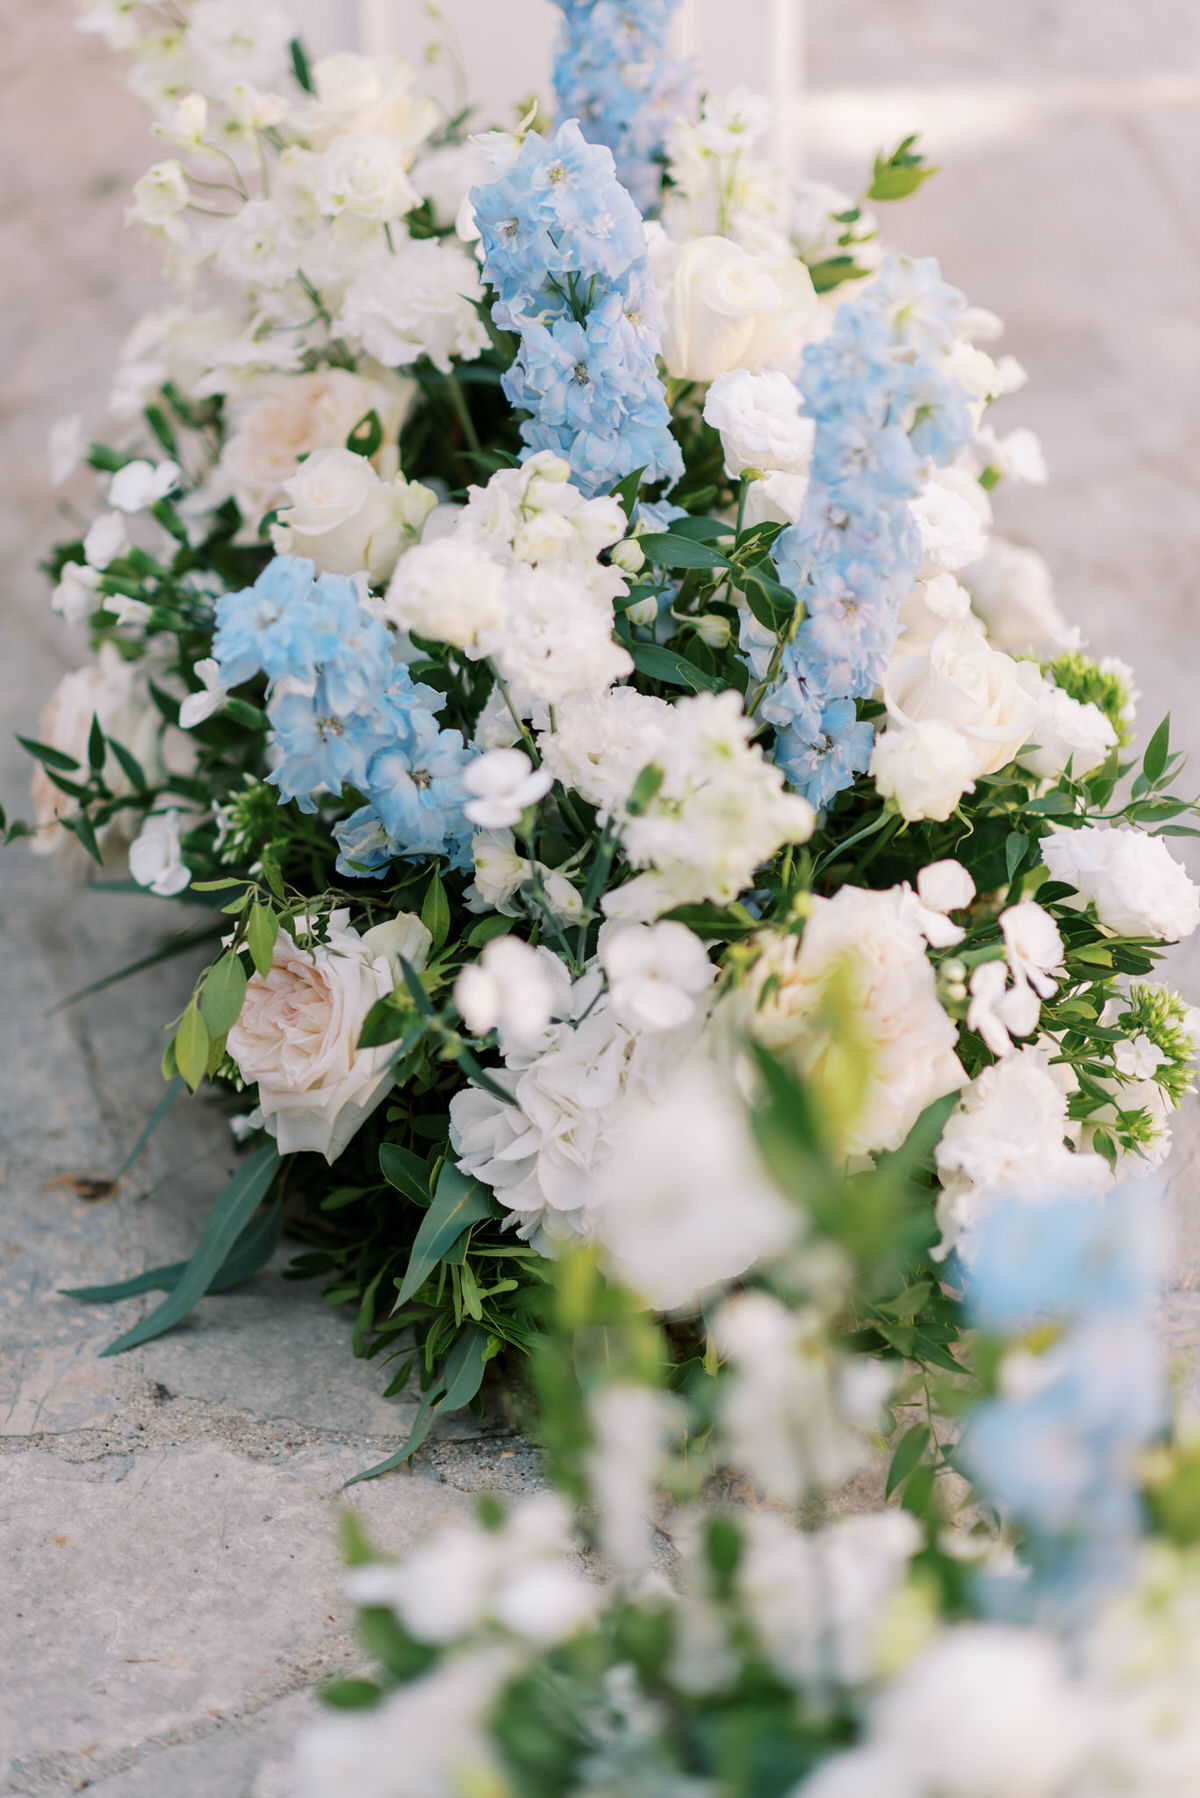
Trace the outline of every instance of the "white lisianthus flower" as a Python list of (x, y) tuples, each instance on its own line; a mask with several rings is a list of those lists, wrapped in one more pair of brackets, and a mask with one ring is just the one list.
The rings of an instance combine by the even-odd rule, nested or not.
[(349, 924), (347, 911), (334, 911), (329, 918), (328, 942), (305, 950), (284, 930), (276, 938), (271, 969), (249, 980), (240, 1017), (228, 1034), (227, 1051), (248, 1084), (256, 1084), (267, 1131), (277, 1139), (281, 1155), (303, 1150), (321, 1153), (331, 1164), (386, 1095), (394, 1081), (391, 1047), (358, 1050), (358, 1039), (371, 1006), (396, 988), (400, 956), (417, 970), (425, 965), (433, 939), (418, 917), (406, 913), (361, 935)]
[(1027, 746), (1019, 756), (1020, 763), (1041, 779), (1056, 780), (1070, 765), (1074, 778), (1082, 778), (1101, 764), (1118, 742), (1115, 730), (1103, 711), (1095, 704), (1078, 701), (1043, 677), (1040, 693), (1041, 709), (1033, 730), (1034, 746)]
[(676, 1029), (688, 1023), (695, 1015), (700, 997), (711, 989), (716, 973), (700, 939), (678, 921), (665, 921), (652, 925), (633, 924), (606, 927), (601, 933), (599, 960), (608, 980), (611, 1005), (618, 1020), (631, 1029), (660, 1030)]
[(1067, 1147), (1068, 1096), (1047, 1051), (1033, 1044), (1007, 1054), (964, 1089), (960, 1103), (945, 1125), (934, 1159), (942, 1186), (936, 1210), (944, 1238), (936, 1253), (940, 1259), (953, 1247), (966, 1262), (972, 1258), (975, 1230), (988, 1208), (997, 1198), (1057, 1199), (1072, 1191), (1100, 1195), (1112, 1184), (1108, 1165), (1098, 1154), (1074, 1153)]
[(901, 727), (934, 720), (954, 726), (973, 754), (975, 779), (992, 774), (1012, 762), (1030, 738), (1039, 716), (1042, 676), (1032, 663), (1020, 663), (990, 647), (977, 630), (965, 623), (951, 623), (938, 633), (926, 649), (894, 660), (885, 671), (882, 686), (890, 722)]
[(502, 1053), (528, 1049), (545, 1031), (559, 1007), (569, 1007), (570, 979), (561, 961), (544, 947), (534, 948), (517, 937), (501, 936), (488, 941), (476, 962), (463, 967), (456, 978), (453, 991), (455, 1006), (471, 1034), (481, 1037), (494, 1029), (499, 1031)]
[(141, 513), (166, 496), (178, 485), (182, 471), (177, 463), (169, 459), (156, 465), (140, 459), (128, 463), (113, 474), (108, 491), (108, 503), (118, 511), (128, 514)]
[(619, 1152), (604, 1170), (595, 1224), (603, 1256), (619, 1278), (659, 1311), (693, 1310), (707, 1295), (745, 1274), (755, 1264), (783, 1252), (801, 1234), (801, 1220), (770, 1179), (754, 1144), (740, 1097), (705, 1059), (692, 1059), (668, 1080), (661, 1081), (627, 1114)]
[(881, 797), (893, 801), (901, 816), (910, 822), (928, 818), (937, 821), (947, 821), (965, 794), (973, 791), (978, 759), (960, 731), (952, 723), (933, 718), (899, 726), (893, 725), (877, 736), (868, 769)]
[(251, 200), (221, 226), (215, 260), (217, 267), (233, 281), (256, 289), (273, 290), (284, 286), (294, 278), (303, 251), (291, 219), (281, 206), (272, 199), (260, 198)]
[(786, 525), (799, 522), (808, 488), (808, 476), (768, 472), (759, 480), (752, 482), (747, 492), (744, 519), (745, 527), (750, 528), (760, 523), (774, 522)]
[(195, 665), (194, 671), (202, 683), (202, 691), (188, 694), (181, 703), (179, 721), (181, 729), (190, 730), (214, 715), (224, 706), (228, 693), (220, 683), (220, 664), (212, 657), (200, 659)]
[(51, 608), (69, 622), (76, 623), (87, 617), (97, 608), (100, 571), (87, 564), (69, 562), (64, 565), (51, 597)]
[(85, 448), (85, 437), (82, 419), (78, 413), (56, 419), (50, 429), (47, 442), (47, 458), (51, 484), (56, 487), (63, 485), (70, 477), (78, 466)]
[(702, 415), (721, 437), (727, 475), (735, 479), (749, 469), (800, 476), (808, 473), (815, 433), (815, 421), (801, 414), (802, 397), (794, 381), (781, 372), (750, 373), (740, 370), (716, 376), (706, 397)]
[(911, 506), (920, 534), (926, 578), (944, 572), (954, 572), (978, 560), (986, 548), (991, 509), (986, 493), (977, 480), (964, 470), (952, 467), (936, 470)]
[(92, 524), (85, 536), (83, 545), (86, 562), (93, 570), (102, 571), (126, 553), (130, 546), (128, 534), (124, 520), (118, 512), (109, 512), (100, 515)]
[(166, 812), (148, 816), (129, 850), (130, 875), (138, 884), (159, 896), (168, 897), (182, 892), (191, 882), (191, 873), (181, 857), (179, 811), (173, 808)]
[(993, 538), (985, 554), (962, 571), (961, 579), (970, 594), (974, 610), (983, 622), (993, 646), (1014, 655), (1052, 656), (1078, 645), (1079, 631), (1068, 627), (1055, 599), (1051, 573), (1045, 560), (1033, 551), (1000, 538)]
[(421, 542), (398, 562), (384, 601), (384, 614), (396, 627), (463, 650), (477, 643), (481, 633), (502, 628), (505, 620), (503, 568), (493, 557), (473, 543), (455, 535)]
[(468, 765), (463, 778), (466, 789), (473, 796), (464, 806), (464, 813), (470, 822), (486, 830), (507, 829), (518, 824), (527, 809), (539, 803), (553, 786), (553, 776), (543, 769), (535, 769), (528, 755), (518, 748), (495, 748), (477, 757)]
[(458, 244), (428, 238), (404, 240), (392, 256), (357, 275), (348, 286), (336, 324), (337, 331), (389, 367), (408, 366), (424, 354), (443, 372), (449, 372), (452, 357), (474, 361), (490, 342), (475, 307), (484, 298), (476, 260)]
[(410, 399), (411, 385), (400, 379), (374, 379), (340, 368), (326, 368), (307, 373), (259, 377), (230, 408), (233, 427), (222, 449), (219, 470), (241, 509), (243, 520), (252, 524), (283, 498), (284, 483), (296, 473), (301, 461), (321, 449), (344, 448), (351, 431), (373, 410), (379, 419), (385, 444), (393, 445)]
[(975, 882), (964, 866), (954, 858), (948, 858), (926, 865), (917, 876), (917, 892), (920, 902), (931, 910), (948, 914), (968, 907), (976, 893)]
[(521, 888), (528, 885), (556, 918), (565, 923), (578, 923), (582, 916), (582, 896), (563, 874), (517, 851), (511, 830), (481, 831), (473, 838), (474, 883), (466, 892), (466, 907), (472, 911), (495, 911), (510, 917), (521, 915), (522, 908), (514, 901)]
[(661, 349), (669, 373), (675, 378), (708, 382), (731, 370), (796, 369), (805, 344), (823, 316), (806, 266), (793, 256), (768, 253), (756, 255), (725, 237), (701, 237), (678, 246), (660, 235), (651, 240), (651, 263), (668, 318)]
[(312, 558), (320, 572), (352, 574), (365, 570), (374, 584), (390, 575), (405, 545), (417, 541), (424, 521), (436, 504), (436, 495), (416, 482), (409, 483), (400, 476), (382, 482), (368, 460), (343, 447), (315, 451), (283, 485), (289, 504), (281, 510), (270, 534), (277, 553)]
[(1162, 840), (1128, 824), (1115, 827), (1091, 825), (1079, 830), (1058, 830), (1041, 844), (1042, 857), (1053, 878), (1075, 888), (1083, 904), (1093, 903), (1099, 923), (1119, 935), (1174, 942), (1191, 935), (1200, 921), (1200, 892)]
[(923, 1111), (937, 1099), (962, 1087), (966, 1076), (956, 1054), (957, 1030), (937, 999), (936, 975), (926, 953), (927, 930), (950, 923), (941, 913), (926, 913), (915, 895), (905, 887), (873, 892), (847, 885), (831, 898), (815, 897), (801, 936), (768, 930), (755, 939), (761, 953), (736, 1004), (746, 1031), (768, 1048), (790, 1057), (804, 1074), (818, 1070), (831, 1049), (828, 988), (840, 969), (849, 979), (869, 1082), (860, 1113), (848, 1123), (847, 1154), (860, 1154), (899, 1148)]

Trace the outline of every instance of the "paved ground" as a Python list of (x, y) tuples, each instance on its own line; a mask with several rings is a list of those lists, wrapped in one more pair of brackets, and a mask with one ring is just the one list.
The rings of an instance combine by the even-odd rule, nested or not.
[[(63, 1176), (111, 1174), (153, 1101), (163, 1019), (177, 1008), (187, 971), (155, 972), (104, 1001), (54, 1014), (61, 995), (135, 955), (162, 915), (158, 902), (81, 896), (72, 876), (13, 851), (4, 856), (0, 1114), (5, 1160), (0, 1210), (0, 1552), (9, 1575), (0, 1620), (0, 1774), (10, 1792), (51, 1795), (90, 1787), (110, 1798), (240, 1798), (293, 1731), (308, 1683), (351, 1655), (337, 1589), (332, 1527), (341, 1481), (398, 1439), (410, 1407), (378, 1399), (376, 1371), (348, 1358), (346, 1321), (270, 1273), (250, 1293), (208, 1301), (176, 1335), (113, 1362), (95, 1359), (114, 1321), (55, 1295), (64, 1281), (97, 1281), (186, 1252), (230, 1156), (222, 1125), (200, 1107), (179, 1107), (116, 1197), (87, 1203)], [(1009, 344), (1034, 378), (1012, 413), (1041, 431), (1056, 480), (1003, 502), (1005, 526), (1052, 557), (1067, 608), (1101, 645), (1138, 663), (1148, 721), (1172, 705), (1182, 741), (1200, 751), (1200, 710), (1192, 701), (1200, 532), (1200, 34), (1191, 0), (1010, 0), (818, 0), (811, 6), (809, 127), (814, 167), (842, 176), (879, 141), (921, 123), (946, 172), (896, 220), (904, 245), (940, 255), (949, 275), (1010, 320)], [(54, 531), (40, 453), (49, 420), (79, 406), (97, 423), (115, 343), (155, 290), (153, 267), (120, 227), (121, 195), (151, 146), (95, 46), (71, 37), (67, 0), (28, 2), (5, 19), (0, 76), (0, 363), (6, 368), (0, 558), (4, 613), (0, 714), (21, 729), (80, 646), (49, 612), (35, 560)], [(412, 1474), (356, 1489), (355, 1502), (389, 1545), (467, 1504), (466, 1490), (498, 1474), (520, 1483), (527, 1465), (510, 1442), (440, 1442)], [(1169, 1327), (1181, 1344), (1194, 1339), (1200, 1255), (1194, 1131), (1187, 1129), (1173, 1184), (1182, 1225)], [(0, 798), (19, 811), (25, 770), (0, 737)], [(1200, 955), (1181, 956), (1178, 978), (1200, 992)]]

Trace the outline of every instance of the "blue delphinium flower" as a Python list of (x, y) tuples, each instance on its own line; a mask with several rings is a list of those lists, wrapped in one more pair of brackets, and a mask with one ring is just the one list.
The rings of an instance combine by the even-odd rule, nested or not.
[(950, 349), (961, 295), (941, 282), (936, 264), (891, 258), (869, 290), (838, 309), (832, 334), (806, 350), (799, 382), (805, 412), (816, 424), (808, 487), (800, 519), (777, 538), (773, 553), (780, 578), (804, 605), (804, 620), (776, 660), (776, 642), (750, 617), (744, 623), (741, 646), (760, 681), (776, 661), (760, 713), (779, 733), (776, 756), (797, 788), (821, 809), (869, 763), (869, 727), (854, 722), (853, 701), (868, 698), (879, 684), (896, 638), (899, 605), (920, 571), (923, 552), (908, 503), (920, 492), (930, 466), (951, 462), (969, 442), (971, 428), (965, 392), (930, 356)]
[(1141, 1522), (1135, 1460), (1165, 1424), (1163, 1354), (1152, 1320), (1160, 1276), (1155, 1196), (1130, 1186), (1099, 1204), (1085, 1197), (1043, 1204), (1016, 1201), (998, 1206), (983, 1220), (966, 1286), (971, 1315), (985, 1328), (1015, 1334), (1048, 1328), (1059, 1332), (1048, 1348), (1019, 1357), (999, 1396), (978, 1407), (967, 1421), (960, 1448), (962, 1463), (990, 1499), (1024, 1526), (1032, 1578), (1016, 1587), (993, 1581), (988, 1597), (1003, 1610), (1044, 1611), (1069, 1620), (1082, 1616), (1120, 1579), (1136, 1549)]
[(668, 58), (670, 27), (681, 0), (554, 0), (565, 16), (556, 53), (554, 77), (560, 115), (578, 117), (589, 141), (607, 145), (615, 157), (618, 175), (645, 213), (656, 205), (661, 193), (663, 148), (669, 125), (687, 109), (694, 84), (690, 65)]
[(502, 381), (512, 406), (529, 414), (520, 427), (527, 454), (549, 448), (569, 461), (574, 481), (590, 496), (606, 490), (640, 467), (647, 482), (678, 480), (683, 467), (656, 361), (665, 321), (648, 269), (642, 216), (617, 180), (611, 152), (585, 140), (576, 121), (567, 121), (548, 139), (528, 133), (510, 167), (494, 182), (473, 190), (471, 198), (485, 253), (484, 275), (496, 292), (495, 321), (519, 337), (518, 354)]
[(353, 788), (369, 802), (337, 829), (342, 873), (379, 872), (394, 858), (445, 855), (464, 866), (471, 832), (463, 812), (466, 795), (460, 776), (470, 756), (459, 731), (439, 729), (436, 719), (446, 697), (431, 687), (413, 681), (407, 667), (393, 661), (388, 628), (362, 607), (353, 580), (326, 574), (316, 578), (312, 561), (278, 556), (251, 588), (220, 598), (214, 650), (224, 686), (234, 687), (262, 672), (268, 680), (267, 710), (275, 763), (267, 779), (277, 787), (281, 801), (294, 800), (302, 812), (316, 812), (318, 793)]

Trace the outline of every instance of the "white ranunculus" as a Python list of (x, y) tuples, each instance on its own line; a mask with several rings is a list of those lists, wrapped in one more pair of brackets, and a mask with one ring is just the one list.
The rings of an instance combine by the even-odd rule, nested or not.
[(1049, 566), (1036, 552), (1000, 538), (993, 538), (985, 555), (963, 570), (961, 578), (994, 646), (1011, 654), (1049, 656), (1078, 645), (1079, 631), (1069, 628), (1056, 602)]
[(478, 1038), (497, 1028), (503, 1053), (527, 1048), (541, 1036), (554, 1016), (557, 1005), (569, 1003), (569, 978), (560, 960), (544, 947), (534, 947), (514, 936), (500, 936), (486, 943), (477, 961), (462, 967), (453, 988), (454, 1002), (468, 1030)]
[(500, 563), (474, 543), (455, 535), (424, 540), (398, 562), (383, 603), (386, 617), (400, 629), (462, 649), (476, 643), (481, 633), (502, 627), (505, 617), (503, 594), (504, 571)]
[(388, 366), (408, 366), (425, 354), (442, 372), (449, 372), (452, 357), (472, 361), (488, 346), (489, 338), (476, 309), (484, 294), (475, 258), (456, 243), (427, 238), (408, 239), (398, 245), (395, 254), (357, 275), (347, 288), (336, 326), (339, 333)]
[(368, 460), (344, 448), (332, 448), (315, 451), (283, 485), (289, 502), (272, 528), (272, 540), (277, 553), (312, 558), (320, 572), (352, 574), (365, 570), (374, 584), (388, 577), (406, 543), (416, 542), (426, 517), (436, 504), (436, 495), (416, 482), (406, 482), (401, 476), (382, 482)]
[(726, 237), (703, 237), (675, 246), (663, 237), (652, 244), (652, 260), (668, 321), (661, 349), (669, 372), (675, 378), (708, 382), (733, 369), (796, 368), (807, 338), (822, 313), (807, 270), (797, 258), (752, 254)]
[(464, 785), (472, 797), (463, 807), (469, 821), (484, 830), (508, 829), (517, 825), (527, 809), (539, 803), (553, 786), (553, 776), (543, 768), (535, 770), (529, 757), (523, 750), (513, 747), (501, 747), (486, 751), (469, 764), (464, 775)]
[(1121, 936), (1150, 938), (1171, 943), (1191, 935), (1200, 920), (1200, 891), (1170, 853), (1163, 839), (1126, 824), (1114, 827), (1092, 825), (1078, 830), (1059, 830), (1041, 844), (1042, 857), (1053, 878), (1074, 887), (1083, 903), (1093, 903), (1099, 923)]
[(1041, 779), (1054, 780), (1063, 774), (1069, 763), (1074, 778), (1081, 778), (1100, 765), (1117, 743), (1117, 735), (1107, 716), (1095, 704), (1079, 701), (1043, 677), (1040, 693), (1041, 710), (1032, 732), (1036, 747), (1026, 747), (1019, 758), (1022, 765)]
[(263, 376), (232, 409), (234, 426), (225, 443), (220, 460), (220, 476), (228, 484), (246, 522), (253, 525), (283, 497), (285, 483), (295, 474), (302, 460), (320, 449), (344, 448), (351, 431), (373, 410), (379, 418), (385, 444), (393, 444), (412, 395), (412, 383), (399, 379), (372, 379), (342, 368), (324, 368), (310, 373)]
[(379, 224), (397, 221), (419, 201), (407, 173), (406, 158), (401, 146), (382, 133), (354, 131), (337, 135), (322, 155), (314, 172), (313, 191), (319, 211), (332, 218), (344, 213)]
[(749, 469), (799, 476), (808, 472), (815, 432), (815, 421), (801, 414), (802, 397), (794, 381), (781, 372), (750, 373), (740, 370), (716, 376), (707, 394), (702, 415), (721, 437), (727, 475), (735, 479)]
[(1019, 663), (993, 648), (967, 622), (947, 624), (924, 649), (894, 660), (884, 673), (883, 694), (891, 722), (902, 727), (925, 721), (939, 721), (954, 726), (972, 752), (975, 779), (995, 773), (1013, 760), (1029, 740), (1039, 715), (1042, 674), (1032, 663)]
[(909, 821), (924, 819), (947, 821), (966, 792), (973, 791), (977, 759), (962, 733), (951, 724), (935, 718), (886, 729), (876, 739), (868, 769), (881, 797), (892, 800), (903, 818)]
[(181, 857), (179, 811), (173, 808), (165, 813), (148, 815), (129, 851), (130, 876), (139, 884), (159, 896), (173, 896), (183, 891), (190, 883), (191, 873)]
[(924, 558), (924, 576), (928, 578), (939, 573), (956, 571), (977, 560), (985, 551), (991, 508), (986, 493), (977, 480), (964, 470), (951, 467), (935, 471), (920, 494), (910, 505), (918, 526)]
[(661, 1030), (678, 1028), (693, 1019), (700, 997), (710, 991), (716, 972), (699, 938), (678, 921), (665, 921), (652, 925), (635, 924), (606, 927), (600, 935), (599, 958), (609, 983), (610, 1001), (617, 1018), (631, 1029)]
[(394, 1080), (392, 1047), (358, 1050), (358, 1039), (371, 1006), (397, 986), (400, 956), (416, 969), (425, 965), (431, 945), (430, 933), (415, 915), (405, 913), (359, 936), (344, 911), (331, 913), (327, 942), (304, 950), (286, 931), (279, 931), (269, 972), (250, 978), (240, 1017), (228, 1034), (227, 1049), (246, 1082), (257, 1085), (259, 1105), (283, 1155), (302, 1150), (320, 1153), (332, 1164), (387, 1093)]
[(840, 969), (849, 977), (857, 1030), (870, 1079), (859, 1114), (849, 1122), (845, 1152), (856, 1154), (899, 1148), (923, 1111), (937, 1099), (961, 1087), (966, 1076), (956, 1054), (957, 1030), (937, 999), (936, 975), (927, 955), (920, 903), (907, 887), (874, 892), (847, 885), (832, 898), (815, 897), (802, 936), (768, 930), (756, 939), (761, 953), (739, 1003), (745, 1029), (768, 1048), (790, 1057), (805, 1075), (819, 1071), (832, 1046), (828, 988)]

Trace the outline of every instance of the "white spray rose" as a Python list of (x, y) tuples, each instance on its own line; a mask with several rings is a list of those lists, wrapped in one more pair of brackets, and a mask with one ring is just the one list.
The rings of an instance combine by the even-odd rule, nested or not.
[(966, 792), (973, 791), (977, 758), (961, 732), (950, 723), (934, 718), (886, 730), (875, 739), (869, 770), (881, 797), (892, 800), (903, 818), (911, 822), (925, 818), (943, 822), (949, 818)]
[(793, 476), (807, 475), (815, 432), (815, 420), (801, 415), (801, 395), (794, 381), (780, 371), (753, 374), (740, 370), (716, 376), (709, 390), (703, 408), (704, 419), (721, 435), (726, 472), (734, 479), (748, 469), (778, 472)]
[(661, 238), (652, 245), (652, 262), (668, 320), (661, 351), (672, 377), (707, 382), (732, 369), (794, 368), (821, 312), (807, 269), (797, 258), (767, 254), (755, 256), (726, 237), (703, 237), (678, 247)]
[(1012, 761), (1029, 740), (1039, 715), (1040, 671), (1031, 663), (1022, 664), (991, 648), (977, 630), (962, 622), (945, 626), (924, 649), (894, 660), (884, 673), (883, 694), (891, 722), (902, 727), (932, 719), (953, 725), (970, 748), (974, 761), (974, 779), (994, 773)]
[(1043, 859), (1053, 878), (1076, 888), (1082, 902), (1094, 904), (1099, 923), (1119, 935), (1173, 942), (1191, 935), (1200, 920), (1200, 892), (1162, 840), (1128, 824), (1057, 831), (1041, 845)]
[(283, 485), (290, 504), (279, 513), (278, 523), (272, 527), (272, 541), (278, 553), (312, 558), (320, 572), (352, 574), (365, 570), (375, 584), (389, 576), (405, 544), (415, 541), (427, 516), (436, 505), (436, 495), (416, 482), (409, 483), (399, 476), (385, 483), (366, 459), (345, 448), (329, 448), (314, 452)]
[(358, 1050), (358, 1038), (371, 1007), (398, 984), (400, 956), (417, 970), (425, 965), (433, 939), (416, 915), (404, 914), (359, 936), (343, 911), (330, 914), (328, 942), (305, 950), (285, 931), (279, 931), (269, 972), (250, 978), (240, 1017), (228, 1034), (227, 1049), (247, 1083), (256, 1083), (267, 1130), (277, 1139), (281, 1155), (303, 1150), (321, 1153), (331, 1164), (386, 1095), (394, 1080), (391, 1047)]

